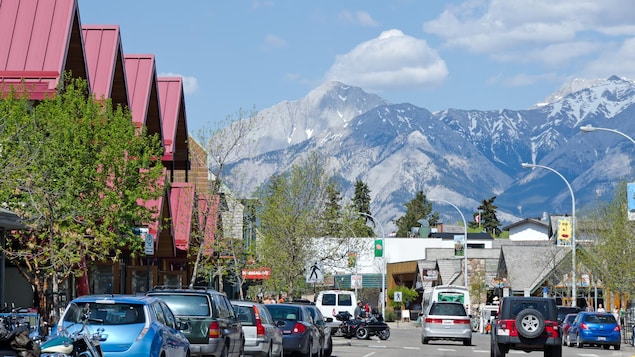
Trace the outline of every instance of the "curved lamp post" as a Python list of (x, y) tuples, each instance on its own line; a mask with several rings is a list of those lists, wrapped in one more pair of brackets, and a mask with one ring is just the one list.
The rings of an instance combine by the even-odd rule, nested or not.
[(385, 282), (386, 280), (386, 268), (385, 245), (385, 233), (382, 225), (378, 222), (376, 218), (368, 213), (358, 212), (361, 215), (366, 216), (372, 219), (374, 223), (378, 223), (382, 232), (382, 304), (381, 308), (382, 312), (382, 316), (385, 316), (385, 311), (386, 299), (387, 295), (385, 290), (386, 290)]
[(565, 183), (569, 189), (572, 201), (572, 211), (571, 234), (572, 258), (572, 285), (571, 290), (572, 298), (572, 302), (571, 306), (576, 308), (577, 304), (577, 296), (576, 287), (577, 283), (576, 278), (576, 250), (575, 227), (576, 212), (575, 205), (575, 198), (574, 193), (570, 184), (564, 176), (554, 169), (546, 166), (526, 163), (522, 163), (521, 166), (524, 168), (541, 168), (546, 169), (554, 173), (560, 177)]
[(591, 125), (584, 125), (586, 126), (581, 126), (579, 129), (583, 132), (606, 131), (614, 133), (622, 136), (629, 140), (634, 144), (635, 144), (635, 139), (620, 131), (614, 129), (606, 128), (594, 127)]
[(467, 247), (467, 223), (465, 217), (459, 208), (454, 204), (448, 201), (441, 199), (435, 199), (431, 201), (437, 201), (445, 203), (451, 206), (458, 211), (463, 221), (464, 229), (464, 252), (463, 250), (464, 258), (464, 284), (467, 289), (469, 289), (468, 282), (468, 270)]

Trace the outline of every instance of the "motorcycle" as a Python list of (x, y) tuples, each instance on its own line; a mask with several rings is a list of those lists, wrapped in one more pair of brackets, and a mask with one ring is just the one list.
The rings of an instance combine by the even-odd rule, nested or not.
[[(30, 313), (23, 313), (21, 309), (11, 308), (10, 312), (4, 313), (9, 310), (5, 307), (0, 315), (0, 356), (36, 357), (40, 355), (39, 345), (34, 339), (38, 326), (33, 326), (31, 323), (38, 324), (39, 319), (39, 315)], [(36, 316), (35, 321), (30, 321), (32, 316)]]
[(354, 336), (358, 339), (368, 339), (372, 336), (376, 336), (382, 340), (387, 340), (390, 336), (390, 328), (384, 321), (382, 316), (378, 314), (372, 314), (368, 319), (353, 319), (351, 314), (346, 311), (342, 311), (335, 315), (335, 316), (338, 321), (342, 321), (338, 330), (338, 334), (343, 336), (348, 339), (352, 338)]
[[(89, 318), (90, 314), (88, 304), (78, 322), (63, 329), (59, 334), (52, 336), (40, 345), (41, 357), (103, 357), (103, 353), (100, 344), (102, 328), (98, 328), (95, 333), (91, 333), (87, 326), (87, 321), (96, 322), (104, 322), (100, 320)], [(76, 327), (81, 323), (81, 328)]]

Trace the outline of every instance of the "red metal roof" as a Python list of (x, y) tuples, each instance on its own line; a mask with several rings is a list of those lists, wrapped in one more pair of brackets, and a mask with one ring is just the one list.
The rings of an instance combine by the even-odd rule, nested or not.
[(179, 77), (159, 77), (158, 82), (159, 94), (162, 118), (163, 137), (165, 149), (163, 161), (171, 161), (173, 157), (177, 127), (179, 121), (179, 117), (181, 106), (183, 100), (182, 89), (182, 79)]
[(163, 144), (162, 122), (159, 104), (157, 80), (154, 55), (148, 54), (144, 55), (124, 55), (127, 87), (129, 96), (130, 108), (134, 124), (139, 127), (145, 125), (149, 135), (158, 134)]
[(52, 0), (44, 1), (22, 0), (0, 0), (0, 84), (2, 93), (7, 93), (12, 85), (21, 91), (23, 79), (32, 98), (38, 100), (55, 93), (61, 74), (65, 71), (72, 71), (75, 77), (87, 78), (83, 47), (80, 28), (78, 8), (76, 0)]
[(204, 230), (205, 234), (203, 245), (203, 251), (205, 255), (211, 255), (214, 251), (213, 246), (215, 238), (215, 230), (217, 225), (218, 213), (217, 215), (220, 199), (219, 195), (199, 194), (198, 197), (198, 211), (199, 227), (205, 227)]
[(170, 203), (172, 214), (174, 231), (175, 243), (177, 249), (187, 251), (189, 246), (189, 237), (192, 230), (192, 216), (194, 207), (195, 185), (191, 183), (173, 182), (171, 186), (170, 199)]
[(84, 48), (92, 92), (97, 99), (107, 98), (111, 98), (114, 105), (120, 104), (123, 108), (129, 106), (127, 91), (127, 84), (125, 80), (125, 72), (123, 64), (123, 54), (119, 26), (115, 25), (84, 25), (82, 28), (84, 43)]

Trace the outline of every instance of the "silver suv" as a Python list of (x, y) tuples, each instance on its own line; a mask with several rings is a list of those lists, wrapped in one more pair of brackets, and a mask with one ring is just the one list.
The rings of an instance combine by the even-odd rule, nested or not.
[(213, 289), (202, 287), (196, 287), (192, 289), (185, 287), (179, 287), (159, 286), (145, 294), (161, 298), (170, 307), (177, 319), (187, 323), (189, 328), (182, 331), (190, 343), (191, 356), (238, 357), (243, 356), (245, 340), (241, 325), (228, 298), (223, 294)]

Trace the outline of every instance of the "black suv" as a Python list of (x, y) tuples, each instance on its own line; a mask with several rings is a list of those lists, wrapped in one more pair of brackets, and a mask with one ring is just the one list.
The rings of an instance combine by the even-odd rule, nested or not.
[(526, 352), (535, 351), (544, 351), (544, 357), (562, 357), (562, 349), (560, 333), (557, 319), (558, 315), (556, 301), (552, 298), (530, 297), (517, 297), (503, 297), (499, 307), (499, 313), (492, 327), (491, 336), (491, 357), (504, 357), (511, 350), (522, 350)]
[(244, 336), (241, 325), (228, 298), (223, 294), (213, 289), (202, 287), (195, 287), (191, 289), (186, 287), (179, 287), (159, 286), (145, 294), (158, 297), (165, 301), (179, 321), (187, 322), (189, 327), (183, 332), (190, 342), (191, 356), (238, 357), (243, 356), (244, 348)]

